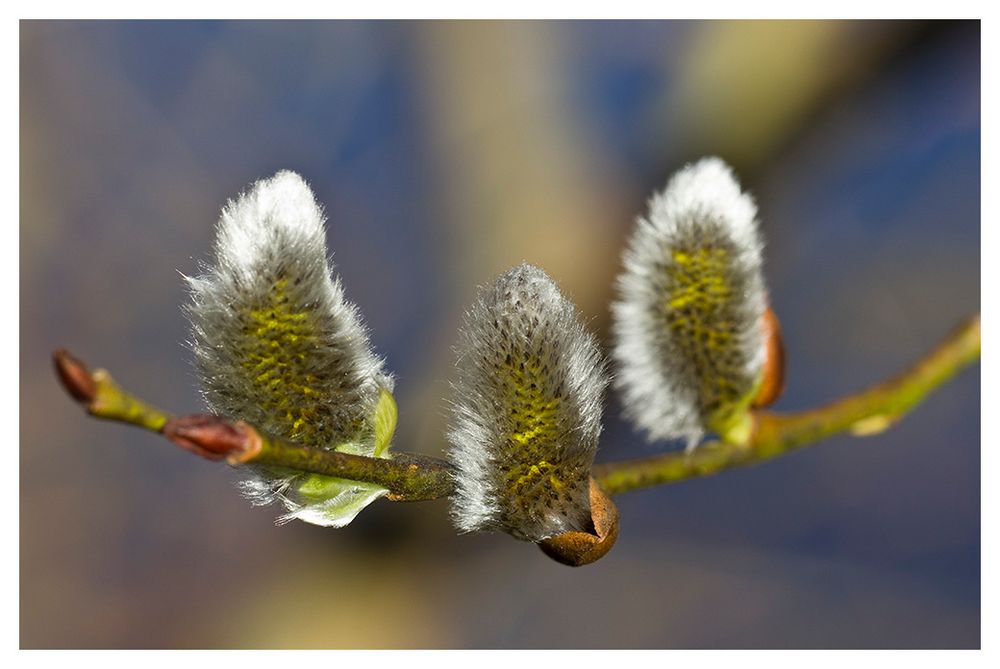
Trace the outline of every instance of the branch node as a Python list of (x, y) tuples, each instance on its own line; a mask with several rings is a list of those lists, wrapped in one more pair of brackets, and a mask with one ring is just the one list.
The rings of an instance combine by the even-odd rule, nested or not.
[(849, 429), (850, 434), (860, 437), (876, 435), (884, 431), (893, 425), (897, 420), (897, 418), (886, 414), (878, 414), (859, 420), (852, 425)]
[(254, 428), (240, 421), (233, 422), (218, 416), (206, 414), (198, 414), (173, 418), (162, 427), (163, 434), (174, 444), (211, 461), (225, 461), (232, 465), (238, 465), (253, 459), (262, 450), (261, 437)]

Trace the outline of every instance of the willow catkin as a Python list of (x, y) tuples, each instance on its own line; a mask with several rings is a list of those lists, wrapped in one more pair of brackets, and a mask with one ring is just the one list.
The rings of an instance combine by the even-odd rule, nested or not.
[(456, 468), (456, 492), (452, 498), (452, 517), (461, 531), (501, 530), (523, 540), (538, 541), (568, 531), (584, 531), (590, 527), (589, 477), (601, 428), (602, 393), (607, 383), (604, 364), (595, 339), (585, 330), (572, 303), (563, 296), (553, 281), (541, 269), (525, 264), (506, 273), (492, 285), (481, 290), (478, 299), (465, 316), (457, 348), (458, 379), (453, 385), (452, 419), (448, 435), (451, 446), (447, 456)]
[(742, 192), (730, 169), (719, 158), (707, 158), (686, 167), (673, 176), (664, 190), (651, 198), (647, 215), (640, 217), (624, 254), (624, 270), (618, 279), (619, 299), (612, 305), (616, 386), (623, 394), (625, 414), (653, 439), (683, 438), (691, 448), (707, 430), (724, 434), (747, 407), (761, 378), (765, 355), (764, 315), (768, 299), (762, 275), (762, 244), (757, 230), (756, 207), (750, 195)]
[[(392, 379), (384, 372), (382, 361), (372, 353), (356, 307), (346, 300), (339, 279), (333, 280), (327, 256), (323, 214), (306, 182), (296, 173), (284, 171), (259, 182), (224, 208), (218, 224), (214, 264), (204, 267), (202, 276), (188, 279), (192, 299), (186, 310), (192, 325), (192, 342), (205, 398), (212, 411), (249, 422), (268, 433), (321, 449), (349, 442), (354, 452), (371, 455), (374, 445), (372, 418), (382, 390), (391, 391)], [(295, 473), (258, 469), (258, 476), (244, 484), (244, 490), (256, 504), (280, 499), (295, 517), (321, 524), (334, 524), (310, 507), (324, 500), (306, 499), (297, 493)]]

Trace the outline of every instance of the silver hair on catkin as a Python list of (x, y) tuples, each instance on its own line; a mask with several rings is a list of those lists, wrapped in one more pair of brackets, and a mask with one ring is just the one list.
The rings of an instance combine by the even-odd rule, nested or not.
[(602, 394), (607, 384), (605, 366), (596, 341), (584, 328), (573, 305), (543, 271), (526, 263), (502, 275), (494, 284), (481, 290), (477, 301), (465, 315), (457, 349), (458, 376), (454, 385), (448, 457), (456, 469), (456, 492), (452, 498), (452, 517), (461, 531), (494, 530), (506, 532), (518, 538), (537, 542), (565, 532), (587, 530), (591, 524), (589, 478), (601, 429)]
[[(306, 182), (294, 172), (284, 171), (254, 184), (247, 192), (225, 206), (218, 224), (214, 265), (203, 268), (202, 276), (188, 279), (192, 299), (186, 310), (192, 325), (193, 347), (206, 401), (213, 411), (248, 422), (271, 434), (322, 449), (346, 444), (351, 451), (372, 456), (375, 449), (373, 417), (383, 395), (392, 392), (392, 378), (384, 372), (382, 361), (372, 353), (356, 307), (346, 300), (339, 280), (333, 280), (327, 254), (323, 214)], [(344, 524), (323, 511), (332, 489), (316, 476), (305, 482), (302, 474), (261, 470), (257, 479), (244, 483), (245, 492), (258, 504), (280, 499), (291, 512), (289, 516), (324, 525)], [(342, 503), (349, 489), (336, 489)]]
[(705, 158), (676, 172), (664, 190), (651, 198), (647, 215), (640, 217), (623, 257), (624, 270), (618, 279), (619, 298), (612, 306), (617, 388), (623, 393), (625, 414), (654, 439), (684, 439), (690, 449), (708, 431), (718, 432), (723, 438), (738, 441), (746, 437), (746, 410), (762, 380), (766, 346), (764, 318), (768, 300), (762, 274), (762, 244), (758, 231), (756, 206), (750, 195), (743, 192), (728, 166), (717, 158)]

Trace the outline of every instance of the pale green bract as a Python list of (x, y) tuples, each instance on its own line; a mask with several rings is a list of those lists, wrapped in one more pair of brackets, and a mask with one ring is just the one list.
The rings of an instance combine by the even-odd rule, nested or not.
[[(374, 484), (316, 474), (309, 474), (295, 480), (289, 488), (297, 494), (293, 496), (305, 503), (301, 508), (281, 516), (280, 522), (297, 519), (323, 526), (342, 527), (350, 523), (364, 508), (389, 492), (386, 488)], [(397, 409), (395, 401), (390, 392), (382, 387), (373, 420), (375, 441), (374, 457), (390, 459), (389, 451), (397, 420)], [(369, 455), (364, 448), (354, 443), (345, 443), (334, 447), (335, 451), (356, 455)]]

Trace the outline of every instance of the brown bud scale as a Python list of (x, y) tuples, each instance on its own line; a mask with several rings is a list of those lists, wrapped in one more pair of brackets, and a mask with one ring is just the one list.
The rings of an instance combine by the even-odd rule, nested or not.
[(86, 365), (72, 356), (66, 349), (58, 349), (53, 354), (53, 361), (58, 378), (66, 391), (77, 401), (85, 405), (91, 404), (96, 397), (97, 387)]
[(260, 451), (261, 443), (260, 437), (252, 427), (242, 422), (232, 422), (219, 416), (202, 414), (173, 418), (163, 427), (163, 434), (176, 445), (212, 461), (226, 460), (231, 464), (240, 464), (250, 459)]
[(608, 553), (617, 540), (619, 532), (619, 513), (615, 504), (594, 479), (590, 478), (590, 503), (594, 529), (594, 533), (573, 531), (563, 533), (539, 542), (539, 546), (545, 554), (558, 562), (570, 566), (580, 566), (594, 562)]
[(762, 375), (762, 381), (752, 405), (756, 407), (764, 407), (768, 406), (777, 400), (784, 390), (785, 353), (779, 320), (773, 310), (769, 307), (766, 311), (763, 318), (765, 333), (766, 351)]

